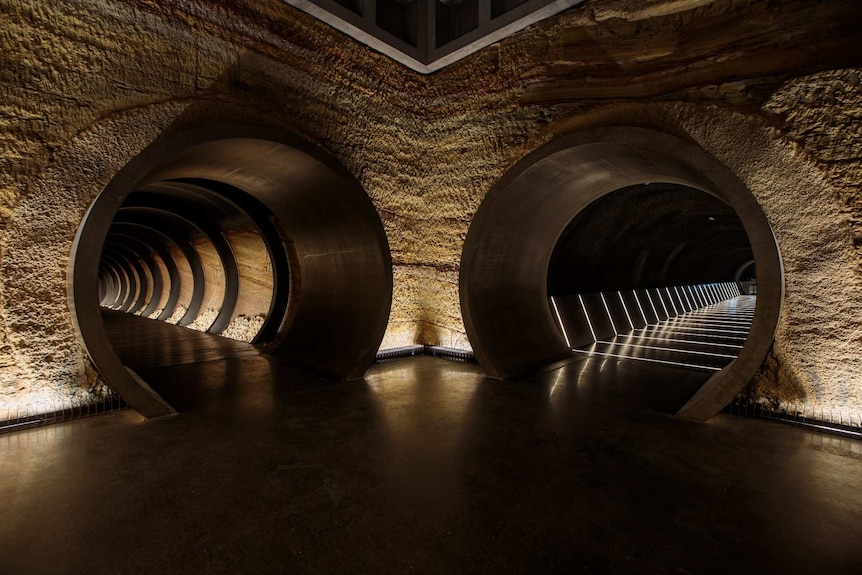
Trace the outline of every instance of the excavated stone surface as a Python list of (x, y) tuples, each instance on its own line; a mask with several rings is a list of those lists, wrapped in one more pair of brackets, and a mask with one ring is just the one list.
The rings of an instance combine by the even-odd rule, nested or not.
[[(272, 265), (264, 243), (254, 228), (239, 228), (226, 231), (225, 236), (233, 250), (237, 261), (239, 281), (239, 290), (236, 307), (232, 319), (238, 325), (247, 325), (243, 332), (247, 332), (251, 325), (258, 325), (258, 331), (269, 311), (272, 299), (273, 281)], [(222, 335), (230, 338), (234, 332), (228, 328)], [(251, 341), (257, 331), (251, 337), (243, 336), (242, 341)]]
[[(732, 169), (757, 198), (774, 228), (786, 269), (786, 297), (772, 353), (748, 392), (757, 398), (862, 407), (859, 252), (859, 141), (858, 44), (859, 3), (687, 1), (593, 0), (490, 47), (432, 76), (418, 76), (277, 0), (143, 0), (49, 0), (42, 2), (0, 0), (0, 32), (5, 52), (0, 74), (0, 329), (0, 394), (16, 400), (86, 394), (100, 385), (76, 336), (66, 296), (66, 276), (73, 237), (89, 204), (121, 168), (154, 141), (185, 128), (215, 122), (260, 122), (293, 131), (326, 149), (359, 180), (378, 209), (392, 251), (394, 280), (393, 306), (383, 347), (420, 343), (469, 348), (460, 313), (458, 282), (461, 249), (473, 216), (490, 188), (517, 160), (558, 135), (600, 125), (640, 125), (692, 139)], [(234, 322), (253, 324), (260, 312), (245, 308)]]
[(764, 105), (764, 110), (778, 119), (781, 123), (784, 133), (800, 145), (817, 163), (839, 195), (850, 224), (859, 262), (862, 266), (862, 151), (862, 68), (825, 72), (792, 80), (780, 88)]

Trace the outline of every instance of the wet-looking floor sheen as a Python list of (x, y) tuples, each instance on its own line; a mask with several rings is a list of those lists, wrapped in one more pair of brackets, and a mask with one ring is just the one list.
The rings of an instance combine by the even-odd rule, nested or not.
[(149, 422), (128, 411), (0, 436), (0, 573), (622, 573), (862, 573), (862, 449), (860, 443), (776, 424), (721, 415), (703, 424), (673, 417), (666, 413), (700, 383), (676, 367), (638, 365), (630, 360), (593, 357), (526, 382), (509, 383), (484, 377), (477, 366), (424, 357), (375, 365), (362, 380), (328, 384), (263, 355), (139, 371), (182, 414)]

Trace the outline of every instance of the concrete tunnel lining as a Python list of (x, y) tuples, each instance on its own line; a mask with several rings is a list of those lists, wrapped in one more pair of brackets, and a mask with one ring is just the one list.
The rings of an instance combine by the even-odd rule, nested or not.
[(242, 125), (214, 125), (185, 132), (157, 141), (126, 165), (111, 181), (90, 206), (76, 235), (69, 264), (68, 297), (75, 327), (91, 360), (109, 385), (121, 394), (126, 402), (148, 418), (174, 413), (173, 409), (136, 374), (124, 366), (104, 332), (98, 294), (99, 261), (106, 238), (117, 211), (131, 192), (164, 180), (193, 179), (220, 182), (250, 194), (272, 213), (290, 263), (290, 298), (282, 330), (261, 349), (330, 380), (361, 377), (373, 361), (384, 334), (391, 304), (392, 266), (387, 239), (375, 207), (357, 180), (325, 152), (298, 136), (268, 127)]
[(489, 375), (509, 379), (519, 378), (574, 360), (555, 322), (549, 305), (547, 287), (548, 268), (555, 245), (569, 222), (595, 200), (622, 188), (649, 182), (679, 184), (712, 194), (731, 206), (741, 221), (751, 245), (758, 272), (758, 299), (750, 334), (738, 358), (726, 368), (712, 376), (682, 408), (679, 415), (703, 420), (723, 409), (759, 369), (771, 345), (779, 317), (783, 291), (783, 275), (779, 251), (767, 219), (749, 190), (730, 170), (693, 143), (657, 131), (630, 127), (598, 128), (561, 137), (532, 152), (510, 169), (485, 197), (468, 231), (461, 262), (460, 283), (461, 305), (465, 328), (479, 362)]

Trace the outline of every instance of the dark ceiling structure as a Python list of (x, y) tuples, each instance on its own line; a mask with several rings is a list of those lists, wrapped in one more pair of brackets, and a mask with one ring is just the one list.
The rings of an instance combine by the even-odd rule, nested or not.
[(583, 2), (583, 0), (284, 0), (289, 4), (313, 16), (372, 48), (421, 73), (432, 73), (530, 25)]

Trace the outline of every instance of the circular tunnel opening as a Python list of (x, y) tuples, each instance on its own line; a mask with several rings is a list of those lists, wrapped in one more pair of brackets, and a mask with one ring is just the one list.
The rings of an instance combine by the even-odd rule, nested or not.
[[(666, 334), (694, 313), (703, 327), (722, 325), (735, 332), (737, 319), (745, 323), (742, 340), (714, 339), (737, 347), (712, 346), (704, 351), (715, 354), (706, 362), (677, 361), (684, 353), (675, 353), (668, 361), (709, 365), (711, 373), (682, 404), (680, 415), (703, 420), (715, 414), (735, 397), (761, 365), (771, 345), (780, 312), (783, 286), (780, 256), (770, 226), (751, 192), (730, 170), (693, 143), (659, 132), (637, 128), (604, 128), (567, 135), (529, 154), (505, 174), (483, 201), (468, 232), (461, 263), (461, 304), (467, 333), (480, 364), (491, 375), (514, 380), (576, 361), (591, 352), (616, 356), (624, 348), (630, 357), (664, 359), (669, 352), (648, 348), (667, 346), (659, 340), (641, 341), (632, 336), (659, 330)], [(756, 269), (756, 298), (741, 293), (738, 273), (743, 272), (754, 286)], [(722, 319), (716, 309), (734, 307), (739, 317)], [(598, 344), (607, 339), (618, 349)]]
[(79, 228), (70, 263), (69, 295), (75, 323), (86, 351), (108, 385), (117, 390), (130, 405), (148, 417), (174, 411), (136, 372), (142, 368), (224, 359), (262, 352), (334, 381), (361, 376), (372, 362), (384, 334), (391, 301), (391, 261), (385, 234), (373, 204), (355, 179), (326, 153), (296, 136), (265, 127), (221, 125), (189, 131), (158, 141), (128, 164), (94, 201)]

